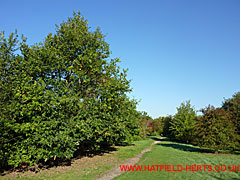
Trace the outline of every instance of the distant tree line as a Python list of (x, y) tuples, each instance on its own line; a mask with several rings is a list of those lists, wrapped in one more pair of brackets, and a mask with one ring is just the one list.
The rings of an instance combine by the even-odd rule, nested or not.
[(221, 107), (217, 108), (210, 105), (200, 110), (202, 115), (197, 115), (197, 111), (191, 106), (190, 101), (187, 101), (183, 103), (177, 108), (177, 112), (174, 116), (160, 117), (156, 119), (148, 118), (148, 122), (151, 122), (147, 129), (145, 134), (150, 135), (161, 135), (169, 138), (176, 141), (186, 143), (197, 145), (201, 147), (209, 148), (217, 152), (220, 150), (225, 150), (240, 151), (240, 92), (234, 94), (231, 99), (226, 99), (223, 103)]

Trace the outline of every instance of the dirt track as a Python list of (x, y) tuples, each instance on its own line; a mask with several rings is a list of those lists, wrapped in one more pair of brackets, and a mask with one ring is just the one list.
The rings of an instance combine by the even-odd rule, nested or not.
[(102, 176), (96, 179), (99, 180), (111, 180), (116, 177), (124, 173), (124, 171), (121, 171), (120, 166), (121, 165), (126, 165), (124, 166), (128, 165), (131, 166), (129, 165), (134, 165), (140, 160), (144, 153), (151, 151), (153, 145), (157, 144), (158, 143), (160, 142), (158, 141), (154, 141), (149, 148), (142, 150), (142, 152), (136, 156), (132, 158), (130, 158), (126, 160), (122, 163), (117, 165), (112, 169), (108, 171)]

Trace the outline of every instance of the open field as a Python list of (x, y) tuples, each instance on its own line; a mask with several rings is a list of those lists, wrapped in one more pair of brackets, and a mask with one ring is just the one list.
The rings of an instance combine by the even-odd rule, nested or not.
[[(185, 171), (187, 170), (179, 171), (157, 171), (157, 168), (151, 172), (147, 170), (143, 172), (135, 171), (127, 172), (114, 179), (121, 180), (128, 179), (145, 179), (143, 180), (152, 179), (199, 179), (240, 179), (240, 171), (228, 171), (223, 171), (219, 171), (214, 170), (216, 165), (226, 165), (227, 167), (230, 165), (239, 165), (239, 170), (240, 170), (240, 155), (225, 154), (221, 154), (203, 153), (201, 149), (197, 147), (189, 145), (177, 143), (169, 141), (161, 141), (160, 143), (153, 146), (152, 151), (148, 152), (144, 154), (138, 165), (146, 165), (150, 165), (150, 169), (152, 165), (175, 165), (175, 170), (177, 165), (189, 166), (192, 165), (211, 165), (213, 171), (208, 171), (207, 167), (205, 172), (202, 166), (202, 171)], [(217, 166), (217, 170), (220, 168)]]

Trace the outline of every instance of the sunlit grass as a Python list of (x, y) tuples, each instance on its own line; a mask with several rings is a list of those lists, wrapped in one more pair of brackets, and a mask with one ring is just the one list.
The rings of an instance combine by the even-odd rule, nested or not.
[[(234, 165), (240, 165), (240, 155), (224, 154), (220, 154), (218, 155), (210, 153), (205, 153), (206, 151), (200, 148), (195, 146), (178, 143), (167, 141), (163, 141), (158, 144), (153, 146), (152, 151), (146, 153), (142, 158), (138, 164), (141, 165), (176, 165), (174, 166), (181, 165), (185, 166), (188, 165), (211, 165), (213, 169), (217, 165), (227, 165), (225, 166)], [(143, 172), (135, 171), (128, 172), (114, 179), (142, 179), (146, 180), (163, 179), (202, 179), (200, 180), (207, 179), (240, 179), (240, 171), (232, 171), (234, 172), (228, 171), (203, 171), (205, 170), (199, 171), (180, 171), (182, 172), (174, 171), (165, 171), (153, 171), (149, 172), (147, 171)]]

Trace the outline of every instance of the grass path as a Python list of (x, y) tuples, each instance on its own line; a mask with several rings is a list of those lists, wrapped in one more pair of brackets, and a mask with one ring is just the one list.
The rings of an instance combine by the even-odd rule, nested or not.
[(124, 173), (124, 172), (120, 170), (119, 166), (123, 164), (125, 165), (132, 166), (130, 165), (135, 165), (141, 158), (145, 153), (151, 151), (153, 145), (157, 144), (160, 141), (154, 141), (149, 148), (144, 149), (141, 153), (134, 157), (126, 160), (122, 163), (121, 164), (117, 164), (114, 168), (106, 172), (104, 175), (97, 179), (98, 180), (110, 180)]
[[(145, 153), (137, 165), (149, 166), (154, 165), (184, 165), (182, 166), (191, 165), (211, 165), (213, 168), (217, 165), (227, 165), (225, 166), (234, 165), (239, 165), (240, 170), (240, 155), (230, 155), (225, 154), (217, 155), (213, 154), (201, 153), (202, 149), (198, 148), (199, 147), (168, 141), (160, 141), (159, 143), (153, 146), (152, 151)], [(168, 180), (181, 179), (186, 179), (203, 180), (203, 179), (234, 180), (240, 179), (240, 171), (203, 171), (205, 170), (199, 171), (158, 171), (130, 171), (123, 174), (115, 178), (117, 180), (132, 180), (136, 179), (141, 180), (170, 179)]]
[[(136, 163), (143, 166), (160, 165), (183, 165), (183, 166), (190, 165), (210, 165), (214, 168), (215, 165), (239, 165), (239, 170), (240, 170), (240, 155), (235, 155), (223, 154), (217, 155), (213, 154), (201, 153), (204, 151), (200, 148), (195, 146), (172, 142), (166, 140), (162, 140), (156, 144), (154, 143), (154, 138), (135, 142), (132, 146), (119, 147), (115, 147), (117, 151), (113, 151), (92, 157), (83, 157), (79, 159), (75, 159), (70, 166), (61, 166), (43, 170), (36, 174), (32, 172), (26, 172), (22, 173), (14, 172), (4, 176), (0, 176), (0, 180), (12, 179), (41, 180), (65, 180), (69, 179), (72, 180), (79, 179), (84, 180), (103, 179), (105, 180), (113, 178), (117, 180), (133, 180), (137, 179), (141, 180), (170, 179), (168, 180), (180, 179), (189, 180), (187, 179), (201, 180), (205, 179), (232, 180), (240, 180), (240, 171), (165, 171), (164, 170), (160, 171), (141, 171), (120, 172), (119, 165), (132, 165)], [(108, 176), (112, 173), (115, 176)]]

